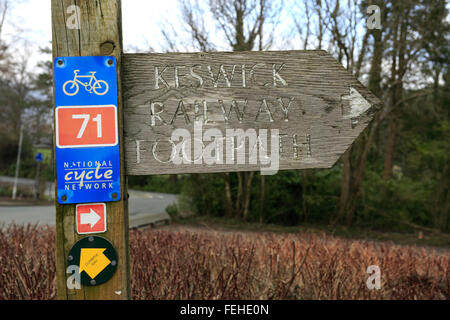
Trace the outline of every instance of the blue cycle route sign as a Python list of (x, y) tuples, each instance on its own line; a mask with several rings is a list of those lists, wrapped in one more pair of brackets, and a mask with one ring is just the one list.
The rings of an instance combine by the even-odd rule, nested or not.
[(35, 161), (38, 162), (42, 162), (44, 158), (43, 154), (39, 152), (35, 155)]
[(116, 61), (114, 57), (100, 56), (91, 56), (87, 57), (59, 57), (54, 60), (56, 160), (57, 199), (60, 204), (119, 201), (121, 196), (118, 132), (117, 97), (117, 72)]

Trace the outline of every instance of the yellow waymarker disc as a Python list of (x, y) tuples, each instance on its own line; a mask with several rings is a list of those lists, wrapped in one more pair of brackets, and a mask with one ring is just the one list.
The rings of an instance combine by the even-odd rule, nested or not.
[(112, 277), (117, 268), (118, 258), (116, 251), (112, 244), (106, 238), (95, 236), (90, 236), (82, 239), (75, 243), (69, 252), (68, 259), (68, 265), (78, 267), (81, 284), (86, 285), (98, 285), (107, 281)]

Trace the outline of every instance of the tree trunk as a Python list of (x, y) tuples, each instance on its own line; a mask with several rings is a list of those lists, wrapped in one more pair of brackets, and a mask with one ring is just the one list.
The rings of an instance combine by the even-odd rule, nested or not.
[(306, 223), (308, 219), (308, 208), (306, 199), (307, 191), (307, 179), (308, 173), (307, 175), (307, 170), (302, 170), (302, 210), (304, 217), (304, 223)]
[(383, 49), (384, 49), (381, 30), (372, 29), (372, 35), (374, 40), (373, 49), (373, 55), (371, 61), (371, 69), (370, 67), (368, 86), (369, 90), (377, 96), (381, 98), (381, 67), (383, 55)]
[(244, 176), (246, 177), (245, 189), (243, 201), (243, 209), (242, 216), (244, 221), (246, 220), (248, 215), (251, 196), (251, 186), (254, 175), (254, 171), (250, 172), (246, 172)]
[(358, 78), (360, 77), (360, 74), (362, 66), (366, 52), (368, 40), (369, 38), (369, 31), (367, 31), (364, 36), (362, 44), (360, 53), (358, 57), (358, 60), (356, 64), (355, 77)]
[(383, 179), (389, 179), (392, 174), (393, 160), (395, 147), (395, 142), (398, 130), (398, 120), (396, 115), (392, 114), (389, 120), (388, 128), (388, 132), (386, 140), (386, 144), (384, 156), (384, 160)]
[(259, 223), (262, 224), (263, 222), (264, 203), (265, 193), (265, 177), (264, 175), (260, 175), (260, 199), (259, 218)]
[(448, 198), (449, 190), (449, 180), (448, 178), (449, 174), (448, 170), (449, 166), (448, 157), (444, 164), (441, 175), (440, 182), (438, 185), (440, 195), (439, 199), (441, 199), (440, 203), (442, 204), (437, 207), (440, 207), (439, 222), (439, 229), (442, 231), (447, 231), (449, 203), (450, 202)]
[(341, 177), (341, 189), (340, 198), (339, 211), (337, 215), (332, 219), (331, 224), (336, 224), (344, 214), (347, 211), (350, 192), (351, 178), (351, 157), (352, 147), (351, 145), (343, 155), (342, 159), (343, 163)]
[(316, 49), (320, 50), (322, 49), (323, 31), (323, 27), (322, 8), (322, 4), (321, 0), (317, 0), (316, 3), (316, 10), (318, 17), (318, 26), (319, 30), (318, 35), (318, 48)]
[[(401, 13), (398, 24), (394, 33), (394, 51), (393, 62), (391, 70), (391, 88), (390, 92), (391, 96), (391, 114), (388, 126), (388, 135), (386, 141), (386, 146), (384, 160), (383, 178), (386, 179), (390, 178), (392, 174), (393, 161), (395, 148), (396, 137), (399, 130), (399, 118), (400, 111), (397, 110), (402, 107), (403, 83), (403, 77), (406, 72), (407, 65), (406, 54), (406, 44), (408, 28), (409, 10), (407, 7), (404, 12)], [(397, 38), (398, 31), (401, 32)], [(398, 60), (398, 68), (396, 66)]]
[[(366, 129), (367, 137), (361, 137), (355, 141), (355, 148), (357, 148), (357, 156), (351, 169), (351, 162), (350, 152), (343, 156), (343, 173), (341, 184), (340, 217), (342, 217), (345, 209), (346, 213), (346, 222), (347, 226), (351, 226), (361, 192), (361, 185), (364, 177), (366, 161), (377, 131), (380, 120), (380, 113)], [(369, 88), (373, 93), (379, 97), (381, 96), (381, 68), (383, 52), (384, 49), (381, 30), (375, 29), (371, 31), (374, 40), (373, 45), (373, 54), (371, 60), (371, 67), (369, 73)], [(357, 67), (361, 67), (361, 63), (358, 63)], [(361, 71), (357, 68), (356, 72), (359, 73)], [(348, 194), (344, 191), (346, 186)], [(350, 162), (346, 162), (348, 156)], [(360, 56), (359, 61), (363, 60)], [(346, 175), (349, 170), (349, 176)], [(345, 198), (347, 194), (347, 200)]]
[(244, 188), (245, 172), (237, 172), (238, 184), (238, 188), (236, 197), (235, 202), (235, 212), (234, 212), (237, 217), (242, 217), (242, 213), (243, 203), (242, 199), (244, 190)]
[(233, 216), (233, 204), (231, 190), (231, 186), (229, 173), (223, 173), (223, 178), (225, 186), (225, 190), (226, 208), (226, 216), (230, 218)]

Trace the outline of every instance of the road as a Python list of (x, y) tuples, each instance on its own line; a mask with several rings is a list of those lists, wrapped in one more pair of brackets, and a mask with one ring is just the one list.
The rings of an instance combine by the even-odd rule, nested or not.
[[(129, 224), (131, 228), (169, 220), (171, 219), (165, 211), (166, 207), (177, 202), (177, 195), (129, 190)], [(56, 210), (54, 206), (2, 206), (0, 203), (0, 224), (9, 224), (13, 222), (17, 224), (24, 224), (55, 225)]]

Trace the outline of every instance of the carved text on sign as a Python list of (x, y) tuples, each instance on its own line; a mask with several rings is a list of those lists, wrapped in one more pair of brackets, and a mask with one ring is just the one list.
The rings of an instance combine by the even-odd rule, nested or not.
[(124, 55), (124, 124), (126, 165), (128, 174), (249, 171), (271, 167), (278, 157), (280, 169), (326, 168), (331, 166), (365, 127), (380, 101), (375, 97), (325, 51), (281, 51), (277, 52), (228, 52), (165, 54), (150, 54)]

